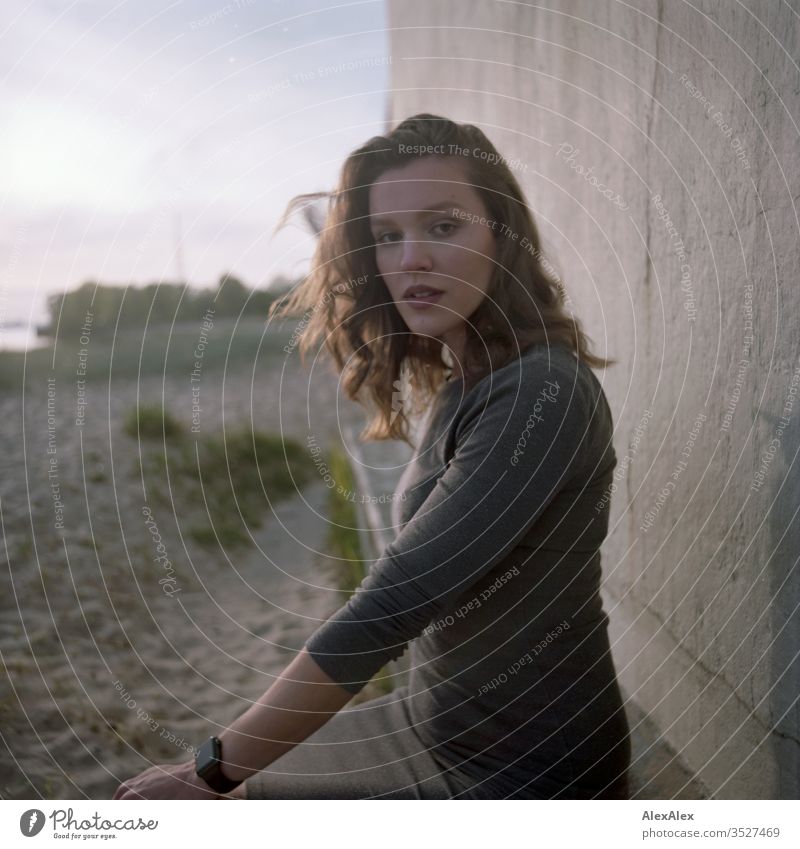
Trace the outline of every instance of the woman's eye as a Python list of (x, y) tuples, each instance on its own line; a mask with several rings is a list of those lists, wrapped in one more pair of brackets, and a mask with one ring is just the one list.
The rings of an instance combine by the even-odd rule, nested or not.
[(437, 235), (446, 236), (451, 234), (456, 229), (457, 225), (453, 222), (438, 222), (431, 230)]
[(377, 244), (386, 244), (396, 240), (398, 238), (398, 234), (393, 232), (387, 232), (381, 234), (377, 236), (375, 240)]

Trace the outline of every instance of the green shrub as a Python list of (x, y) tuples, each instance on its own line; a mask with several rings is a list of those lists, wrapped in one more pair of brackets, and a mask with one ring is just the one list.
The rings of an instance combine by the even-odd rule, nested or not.
[(329, 452), (328, 463), (331, 476), (338, 486), (329, 489), (328, 508), (329, 525), (327, 546), (334, 556), (342, 559), (341, 588), (348, 590), (351, 595), (366, 575), (366, 571), (358, 528), (359, 517), (354, 503), (343, 496), (341, 492), (353, 492), (356, 488), (354, 476), (347, 455), (341, 447), (332, 447)]
[(234, 547), (249, 544), (251, 532), (260, 527), (270, 510), (270, 505), (289, 497), (304, 486), (314, 472), (311, 460), (297, 441), (245, 428), (231, 429), (225, 434), (204, 434), (194, 439), (184, 438), (170, 442), (166, 450), (152, 451), (143, 460), (143, 473), (148, 491), (154, 499), (163, 503), (174, 503), (179, 513), (181, 504), (194, 509), (190, 512), (204, 516), (201, 524), (193, 523), (186, 528), (189, 536), (204, 547)]
[[(361, 540), (358, 530), (359, 517), (354, 503), (341, 493), (357, 491), (356, 481), (346, 452), (339, 446), (330, 448), (328, 460), (331, 475), (338, 485), (329, 490), (328, 512), (330, 521), (327, 545), (332, 554), (341, 560), (340, 587), (352, 595), (368, 572), (362, 551)], [(376, 695), (391, 692), (394, 688), (394, 680), (387, 672), (388, 668), (384, 667), (376, 673), (369, 685), (358, 694), (356, 702), (366, 700)]]
[(154, 440), (174, 439), (184, 435), (184, 428), (176, 418), (160, 406), (141, 404), (131, 410), (125, 418), (124, 427), (126, 433), (135, 439)]

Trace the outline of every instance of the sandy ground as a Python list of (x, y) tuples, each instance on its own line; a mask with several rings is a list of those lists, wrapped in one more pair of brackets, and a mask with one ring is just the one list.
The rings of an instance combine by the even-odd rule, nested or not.
[[(5, 798), (110, 798), (118, 782), (155, 763), (181, 761), (208, 735), (223, 728), (257, 699), (319, 624), (345, 601), (347, 595), (338, 589), (336, 563), (325, 555), (327, 488), (318, 477), (291, 498), (265, 509), (265, 521), (250, 547), (235, 552), (201, 549), (182, 530), (201, 519), (176, 502), (173, 509), (149, 504), (172, 569), (168, 576), (141, 511), (146, 499), (136, 470), (137, 442), (123, 433), (123, 419), (137, 399), (164, 403), (187, 426), (192, 422), (189, 380), (150, 378), (141, 383), (116, 381), (112, 387), (88, 384), (85, 425), (75, 426), (76, 384), (56, 382), (49, 411), (46, 379), (21, 398), (1, 398), (0, 515), (4, 543), (0, 600), (0, 648), (6, 676), (0, 686), (0, 797)], [(302, 443), (310, 432), (323, 444), (337, 436), (342, 423), (361, 429), (364, 413), (341, 395), (329, 371), (308, 372), (298, 363), (280, 364), (263, 376), (252, 399), (249, 373), (227, 377), (203, 375), (201, 429), (212, 432), (227, 427), (252, 419), (258, 429), (291, 435)], [(63, 513), (56, 512), (52, 484), (57, 484)]]

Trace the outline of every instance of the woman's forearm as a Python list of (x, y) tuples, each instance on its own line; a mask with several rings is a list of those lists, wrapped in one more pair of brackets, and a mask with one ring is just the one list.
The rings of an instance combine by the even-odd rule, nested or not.
[(222, 743), (223, 773), (232, 780), (243, 780), (264, 768), (322, 726), (352, 698), (353, 694), (334, 683), (303, 648), (259, 700), (218, 736)]

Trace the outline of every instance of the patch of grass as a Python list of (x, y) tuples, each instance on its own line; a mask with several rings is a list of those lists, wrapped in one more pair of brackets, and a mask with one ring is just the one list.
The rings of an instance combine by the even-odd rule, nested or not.
[(135, 439), (155, 440), (174, 439), (184, 435), (184, 428), (178, 420), (162, 407), (154, 405), (141, 404), (129, 411), (124, 422), (124, 429), (127, 434)]
[(12, 562), (24, 561), (31, 557), (33, 553), (33, 545), (32, 541), (29, 537), (25, 537), (17, 544), (14, 555), (12, 558)]
[(143, 459), (145, 483), (154, 500), (170, 505), (170, 496), (177, 506), (186, 505), (204, 517), (202, 524), (190, 524), (187, 529), (188, 535), (203, 547), (236, 547), (251, 543), (251, 533), (261, 526), (272, 504), (289, 497), (305, 485), (313, 473), (313, 466), (301, 444), (288, 438), (249, 429), (245, 427), (222, 434), (206, 434), (192, 439), (183, 431), (169, 443), (166, 450), (146, 454)]
[[(368, 572), (363, 555), (358, 528), (359, 517), (354, 503), (343, 496), (341, 492), (355, 492), (357, 488), (351, 465), (345, 452), (340, 446), (330, 448), (328, 460), (331, 475), (338, 485), (329, 490), (328, 512), (330, 521), (327, 542), (328, 549), (336, 556), (342, 559), (341, 565), (340, 586), (352, 595), (360, 584)], [(355, 703), (373, 697), (373, 693), (381, 694), (393, 691), (394, 687), (393, 679), (388, 673), (388, 667), (378, 671), (371, 681), (358, 695)]]
[(353, 492), (356, 488), (353, 472), (345, 452), (340, 446), (330, 448), (328, 460), (331, 477), (337, 482), (337, 486), (330, 489), (328, 495), (328, 514), (330, 522), (327, 541), (328, 549), (336, 556), (343, 559), (340, 586), (352, 595), (365, 576), (366, 571), (358, 528), (358, 515), (354, 503), (346, 499), (340, 492)]
[(84, 473), (88, 481), (92, 483), (103, 483), (107, 482), (108, 478), (105, 472), (105, 467), (102, 456), (98, 451), (89, 449), (84, 453)]

